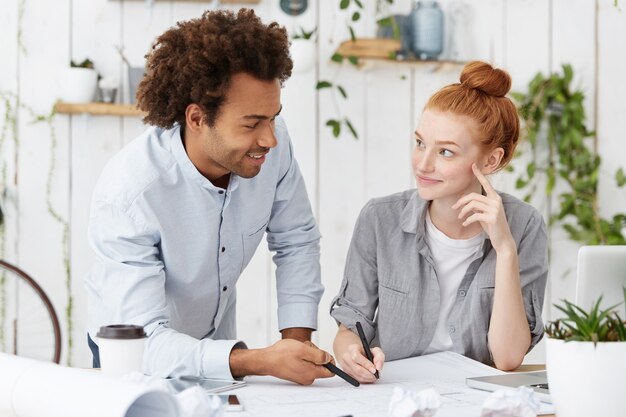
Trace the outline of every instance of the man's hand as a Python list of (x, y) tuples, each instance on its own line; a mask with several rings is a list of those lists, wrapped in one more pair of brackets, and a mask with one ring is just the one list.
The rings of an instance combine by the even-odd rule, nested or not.
[(292, 339), (297, 340), (302, 342), (311, 341), (311, 335), (313, 330), (308, 328), (286, 328), (281, 331), (282, 339)]
[(230, 360), (231, 372), (235, 378), (250, 375), (269, 375), (304, 385), (310, 385), (318, 378), (327, 378), (335, 375), (321, 365), (334, 361), (330, 354), (318, 348), (310, 342), (305, 343), (290, 339), (283, 339), (268, 348), (254, 350), (234, 349), (231, 353)]

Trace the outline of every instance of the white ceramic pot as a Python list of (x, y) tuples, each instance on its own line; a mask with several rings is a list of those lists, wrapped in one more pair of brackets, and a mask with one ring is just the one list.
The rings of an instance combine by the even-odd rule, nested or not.
[(626, 394), (626, 342), (602, 342), (595, 345), (591, 342), (566, 342), (556, 339), (548, 338), (546, 342), (546, 367), (548, 374), (549, 389), (557, 417), (588, 417), (592, 416), (613, 417), (624, 417), (626, 413), (624, 398)]
[(308, 39), (292, 39), (290, 47), (290, 54), (294, 64), (293, 71), (295, 73), (305, 73), (314, 68), (316, 55), (316, 45), (314, 40)]
[(62, 96), (62, 100), (69, 103), (85, 103), (92, 102), (96, 91), (97, 81), (97, 73), (94, 69), (84, 68), (72, 67), (66, 69), (64, 90)]

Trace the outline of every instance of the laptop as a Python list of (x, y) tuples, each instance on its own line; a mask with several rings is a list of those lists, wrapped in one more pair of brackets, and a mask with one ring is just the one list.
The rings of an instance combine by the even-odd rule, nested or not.
[(466, 383), (469, 387), (487, 391), (494, 391), (507, 388), (516, 388), (522, 386), (526, 386), (532, 388), (538, 399), (542, 402), (551, 403), (548, 386), (547, 375), (546, 371), (536, 371), (534, 372), (522, 372), (480, 377), (467, 378)]

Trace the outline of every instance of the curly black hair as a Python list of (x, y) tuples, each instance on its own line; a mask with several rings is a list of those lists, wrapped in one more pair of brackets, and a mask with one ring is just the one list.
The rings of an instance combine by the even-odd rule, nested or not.
[(243, 71), (263, 81), (278, 80), (282, 83), (290, 77), (293, 65), (289, 52), (289, 42), (286, 30), (275, 22), (265, 25), (252, 9), (241, 9), (236, 13), (224, 10), (205, 11), (201, 18), (181, 22), (158, 37), (146, 57), (146, 73), (137, 89), (137, 107), (148, 113), (143, 122), (169, 129), (177, 122), (184, 127), (186, 107), (192, 103), (198, 104), (204, 111), (206, 124), (213, 126), (225, 97), (232, 75)]

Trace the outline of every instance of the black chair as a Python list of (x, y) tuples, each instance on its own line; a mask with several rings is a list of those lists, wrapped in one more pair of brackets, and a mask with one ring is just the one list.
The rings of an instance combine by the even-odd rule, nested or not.
[(48, 297), (35, 280), (22, 270), (7, 262), (0, 260), (0, 350), (17, 355), (35, 359), (48, 360), (59, 364), (61, 352), (61, 335), (58, 317)]

